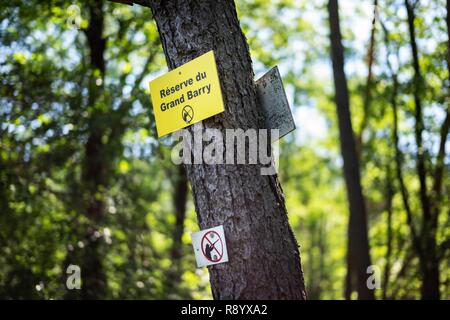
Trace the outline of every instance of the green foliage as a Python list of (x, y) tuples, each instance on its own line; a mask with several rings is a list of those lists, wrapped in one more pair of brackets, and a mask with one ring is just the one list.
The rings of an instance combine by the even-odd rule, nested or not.
[[(148, 91), (148, 80), (167, 69), (156, 27), (147, 8), (104, 2), (106, 71), (104, 75), (89, 64), (89, 46), (85, 33), (89, 24), (88, 1), (12, 1), (0, 3), (0, 298), (62, 299), (67, 297), (80, 298), (78, 293), (68, 292), (65, 286), (67, 263), (80, 263), (88, 245), (86, 231), (95, 229), (100, 242), (99, 250), (107, 282), (106, 298), (142, 299), (169, 298), (211, 298), (207, 269), (196, 269), (188, 233), (198, 230), (194, 206), (189, 197), (182, 241), (179, 283), (169, 287), (167, 276), (172, 269), (171, 251), (175, 214), (173, 194), (177, 171), (170, 161), (170, 145), (164, 140), (157, 140)], [(297, 131), (282, 140), (279, 172), (286, 198), (290, 222), (299, 241), (309, 297), (315, 299), (342, 299), (344, 290), (348, 208), (343, 178), (329, 58), (328, 26), (324, 1), (240, 1), (237, 5), (241, 26), (248, 39), (256, 75), (275, 65), (279, 65), (297, 124)], [(404, 160), (404, 175), (417, 227), (420, 220), (419, 184), (416, 169), (412, 69), (403, 1), (380, 1), (380, 18), (389, 31), (387, 43), (379, 23), (376, 32), (374, 78), (367, 124), (362, 132), (361, 167), (364, 191), (368, 209), (372, 262), (384, 270), (387, 259), (387, 181), (392, 182), (392, 250), (390, 257), (389, 282), (376, 292), (378, 298), (419, 298), (421, 278), (417, 257), (413, 251), (404, 207), (395, 175), (392, 102), (393, 82), (386, 60), (387, 45), (399, 52), (398, 61), (393, 64), (399, 80), (398, 94), (400, 147)], [(441, 0), (419, 2), (416, 23), (421, 68), (426, 86), (423, 97), (425, 130), (426, 165), (430, 173), (435, 167), (441, 126), (449, 100), (450, 76), (446, 60), (448, 35), (445, 23), (445, 3)], [(363, 120), (367, 71), (366, 60), (372, 10), (367, 0), (353, 5), (341, 3), (341, 17), (354, 128)], [(436, 238), (441, 250), (441, 297), (450, 297), (450, 277), (448, 241), (450, 236), (449, 155), (444, 158), (443, 200)], [(99, 159), (107, 173), (107, 179), (94, 188), (85, 183), (86, 143), (97, 132), (100, 136)], [(104, 217), (98, 221), (86, 214), (87, 204), (92, 196), (104, 204)], [(431, 183), (434, 178), (431, 172), (427, 178)], [(364, 24), (360, 31), (354, 26)]]

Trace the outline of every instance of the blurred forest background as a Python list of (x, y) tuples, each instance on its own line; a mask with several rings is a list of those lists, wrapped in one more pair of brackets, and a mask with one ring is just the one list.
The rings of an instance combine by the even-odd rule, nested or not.
[[(196, 269), (189, 234), (198, 230), (195, 211), (184, 171), (170, 161), (171, 139), (157, 139), (148, 86), (149, 80), (168, 71), (157, 30), (149, 8), (99, 1), (30, 1), (9, 0), (0, 5), (0, 298), (62, 299), (67, 298), (105, 298), (146, 299), (211, 298), (207, 269)], [(450, 174), (450, 145), (448, 141), (450, 99), (448, 0), (365, 0), (361, 1), (341, 1), (339, 9), (352, 117), (367, 213), (371, 261), (381, 270), (381, 288), (374, 291), (377, 299), (420, 299), (423, 280), (428, 266), (438, 266), (441, 299), (450, 299)], [(300, 245), (307, 290), (310, 299), (343, 299), (345, 291), (347, 239), (349, 212), (342, 166), (331, 63), (327, 1), (287, 0), (237, 0), (236, 4), (242, 28), (248, 40), (257, 78), (273, 66), (279, 66), (298, 129), (282, 139), (279, 175), (285, 193), (289, 219)], [(81, 266), (85, 290), (66, 290), (66, 268), (70, 263)]]

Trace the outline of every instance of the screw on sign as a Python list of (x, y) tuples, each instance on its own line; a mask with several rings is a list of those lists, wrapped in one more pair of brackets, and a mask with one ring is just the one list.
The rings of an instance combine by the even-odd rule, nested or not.
[(218, 226), (213, 228), (207, 229), (191, 234), (192, 242), (194, 250), (197, 266), (200, 267), (212, 265), (221, 263), (228, 262), (228, 256), (225, 237), (223, 226)]

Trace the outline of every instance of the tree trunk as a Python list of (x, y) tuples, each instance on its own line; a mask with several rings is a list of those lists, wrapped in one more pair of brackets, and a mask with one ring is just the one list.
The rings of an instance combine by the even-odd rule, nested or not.
[[(102, 255), (100, 249), (100, 241), (98, 225), (103, 219), (104, 209), (103, 189), (106, 185), (107, 181), (107, 167), (102, 139), (104, 127), (102, 126), (103, 122), (98, 118), (102, 116), (94, 107), (89, 124), (89, 136), (85, 148), (84, 170), (83, 177), (84, 183), (87, 193), (87, 197), (86, 216), (90, 219), (90, 224), (85, 236), (81, 269), (82, 283), (82, 288), (81, 295), (83, 299), (98, 299), (103, 297), (106, 292), (106, 276), (104, 272)], [(88, 2), (89, 18), (89, 25), (85, 32), (89, 48), (89, 52), (91, 71), (89, 87), (89, 94), (88, 105), (93, 107), (101, 96), (105, 66), (104, 54), (105, 48), (105, 40), (103, 37), (104, 17), (103, 10), (103, 1), (97, 1), (91, 0)], [(102, 81), (99, 87), (98, 82), (99, 77)]]
[(410, 36), (410, 43), (413, 60), (414, 76), (414, 88), (413, 93), (415, 108), (415, 136), (417, 152), (417, 169), (420, 185), (420, 198), (422, 210), (422, 230), (421, 234), (424, 248), (423, 253), (423, 258), (420, 264), (423, 278), (421, 290), (422, 299), (439, 299), (439, 261), (437, 256), (436, 235), (436, 230), (437, 224), (434, 222), (433, 213), (431, 209), (430, 199), (428, 195), (425, 159), (425, 152), (422, 135), (424, 128), (421, 97), (423, 90), (423, 80), (420, 69), (417, 45), (416, 40), (414, 23), (415, 19), (414, 6), (409, 0), (405, 0), (405, 5), (407, 12), (409, 34)]
[(392, 226), (393, 203), (393, 199), (395, 192), (392, 181), (392, 177), (390, 163), (386, 164), (386, 202), (387, 224), (387, 235), (386, 244), (387, 250), (385, 258), (386, 261), (383, 274), (384, 277), (383, 280), (382, 296), (383, 300), (386, 300), (388, 296), (388, 290), (391, 268), (391, 261), (393, 245), (392, 244), (393, 240), (392, 233), (393, 233)]
[(367, 287), (367, 267), (371, 265), (368, 237), (366, 211), (360, 179), (358, 159), (356, 151), (349, 104), (349, 99), (346, 76), (344, 70), (344, 60), (340, 29), (338, 6), (337, 0), (329, 0), (328, 6), (330, 29), (331, 51), (335, 89), (335, 97), (339, 127), (341, 151), (343, 160), (344, 173), (350, 212), (348, 232), (347, 273), (345, 297), (350, 300), (351, 294), (356, 286), (359, 299), (374, 299), (374, 292)]
[[(298, 246), (288, 221), (283, 192), (276, 176), (261, 176), (259, 165), (202, 165), (187, 165), (188, 177), (192, 185), (194, 200), (199, 223), (201, 229), (223, 225), (229, 254), (229, 262), (209, 267), (211, 287), (214, 299), (306, 299), (306, 296)], [(150, 1), (135, 1), (142, 4), (151, 6), (158, 28), (167, 62), (170, 69), (177, 67), (210, 50), (214, 50), (216, 59), (225, 107), (225, 112), (202, 122), (204, 127), (216, 128), (224, 132), (224, 128), (258, 128), (258, 123), (261, 116), (258, 110), (252, 67), (247, 42), (240, 28), (235, 6), (233, 1), (222, 0), (196, 1)]]
[(181, 280), (181, 273), (182, 271), (180, 266), (182, 254), (182, 238), (184, 231), (184, 223), (186, 215), (186, 209), (188, 190), (188, 183), (184, 166), (180, 165), (176, 169), (177, 172), (174, 183), (173, 203), (175, 212), (175, 224), (172, 233), (172, 240), (171, 253), (170, 253), (172, 264), (166, 280), (166, 286), (169, 293), (173, 290), (176, 289)]

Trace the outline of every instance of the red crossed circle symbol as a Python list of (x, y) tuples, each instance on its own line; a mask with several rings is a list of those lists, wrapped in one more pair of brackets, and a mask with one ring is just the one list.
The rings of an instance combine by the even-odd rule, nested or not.
[[(215, 231), (210, 231), (206, 233), (205, 233), (203, 237), (201, 242), (202, 252), (205, 258), (212, 262), (217, 262), (221, 260), (223, 255), (223, 243), (221, 238), (219, 234)], [(205, 245), (205, 240), (207, 241), (212, 248), (212, 250), (216, 251), (218, 255), (218, 259), (209, 258), (206, 253), (204, 243)], [(217, 240), (213, 243), (208, 237), (209, 234), (213, 234), (217, 235), (218, 240)], [(220, 241), (220, 245), (221, 251), (218, 250), (215, 245)]]

